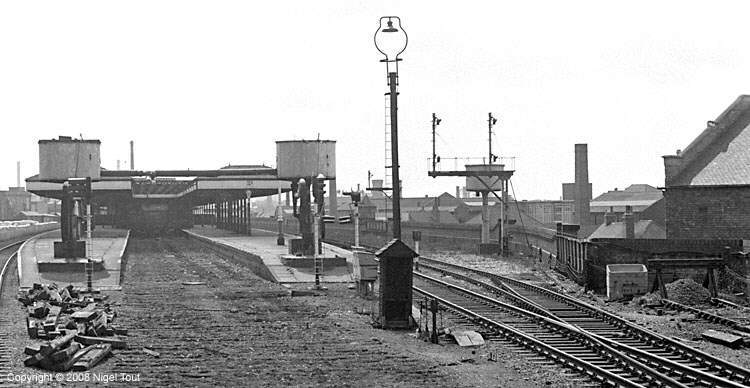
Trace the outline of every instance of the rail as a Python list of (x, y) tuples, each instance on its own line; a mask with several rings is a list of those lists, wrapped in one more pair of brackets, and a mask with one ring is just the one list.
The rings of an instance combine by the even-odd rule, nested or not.
[[(580, 310), (591, 316), (601, 320), (621, 329), (649, 345), (662, 347), (687, 359), (708, 366), (710, 370), (725, 371), (728, 376), (745, 384), (750, 383), (750, 372), (746, 369), (691, 347), (629, 322), (609, 312), (574, 298), (531, 284), (504, 276), (459, 265), (422, 257), (420, 261), (421, 268), (429, 263), (450, 267), (484, 276), (491, 279), (499, 281), (532, 291)], [(724, 386), (731, 386), (736, 383), (723, 379), (717, 382)], [(701, 374), (702, 379), (714, 379)]]

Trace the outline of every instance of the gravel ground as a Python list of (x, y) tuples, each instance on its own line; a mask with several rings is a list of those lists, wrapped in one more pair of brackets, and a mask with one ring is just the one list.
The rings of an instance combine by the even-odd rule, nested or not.
[[(680, 341), (685, 344), (750, 370), (750, 347), (735, 349), (703, 340), (700, 334), (709, 329), (724, 331), (730, 330), (725, 326), (712, 323), (696, 317), (691, 313), (663, 309), (663, 315), (657, 315), (657, 310), (632, 302), (613, 302), (607, 301), (605, 296), (591, 293), (583, 293), (583, 289), (575, 283), (556, 274), (550, 274), (553, 278), (560, 279), (557, 283), (557, 288), (575, 296), (584, 301), (603, 308), (630, 321), (663, 335)], [(750, 308), (744, 307), (738, 309), (727, 307), (714, 307), (707, 304), (693, 304), (694, 307), (710, 312), (717, 315), (745, 322), (750, 322)], [(681, 299), (684, 303), (689, 304), (690, 299)]]
[[(325, 296), (288, 297), (289, 289), (262, 280), (241, 264), (218, 257), (195, 243), (183, 238), (132, 239), (122, 293), (109, 294), (118, 312), (117, 325), (130, 330), (127, 350), (116, 350), (114, 355), (87, 373), (64, 375), (66, 379), (80, 380), (48, 384), (56, 386), (100, 386), (96, 379), (109, 379), (108, 386), (408, 386), (455, 387), (500, 386), (524, 387), (549, 386), (577, 386), (558, 367), (531, 361), (505, 344), (493, 342), (474, 351), (452, 344), (432, 345), (420, 339), (412, 332), (393, 332), (371, 328), (371, 316), (359, 312), (371, 310), (374, 302), (360, 299), (344, 285), (332, 286)], [(14, 334), (11, 345), (14, 349), (13, 371), (16, 375), (39, 376), (44, 371), (22, 367), (23, 347), (32, 342), (25, 335), (24, 322), (25, 313), (18, 302), (7, 302), (3, 297), (2, 312), (13, 316), (12, 327), (0, 327)], [(144, 348), (159, 352), (159, 357), (149, 355)], [(7, 382), (7, 376), (0, 376), (0, 384)], [(187, 281), (205, 284), (185, 285)], [(491, 352), (497, 361), (489, 361)]]
[[(750, 369), (750, 348), (733, 349), (701, 339), (701, 333), (709, 329), (726, 331), (727, 327), (696, 318), (693, 314), (676, 312), (667, 310), (660, 317), (654, 309), (644, 307), (636, 303), (605, 301), (606, 296), (585, 293), (582, 287), (560, 274), (545, 267), (529, 257), (508, 258), (484, 257), (459, 253), (443, 253), (432, 257), (469, 266), (491, 272), (507, 275), (551, 288), (557, 291), (562, 292), (603, 308), (613, 313), (665, 336), (677, 339), (690, 346), (746, 368)], [(693, 306), (722, 316), (750, 323), (750, 308), (746, 307), (739, 309), (698, 304)], [(691, 289), (687, 298), (680, 301), (687, 302), (694, 298), (695, 291)], [(670, 286), (673, 290), (687, 288), (682, 284)]]

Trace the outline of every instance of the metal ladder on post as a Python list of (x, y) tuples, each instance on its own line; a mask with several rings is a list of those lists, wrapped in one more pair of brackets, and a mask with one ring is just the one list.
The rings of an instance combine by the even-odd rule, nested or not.
[(384, 178), (383, 187), (392, 187), (392, 171), (391, 169), (392, 163), (391, 134), (390, 93), (386, 93), (384, 103), (385, 109), (384, 113), (385, 133), (384, 140), (385, 138), (385, 159), (384, 157), (385, 165)]

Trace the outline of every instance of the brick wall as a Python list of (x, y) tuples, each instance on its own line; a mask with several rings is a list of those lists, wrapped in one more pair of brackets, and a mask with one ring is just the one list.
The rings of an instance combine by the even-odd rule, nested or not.
[(682, 188), (672, 187), (665, 190), (666, 208), (666, 218), (667, 238), (688, 239), (750, 239), (750, 187), (732, 187)]
[[(413, 244), (412, 231), (421, 231), (420, 251), (425, 252), (448, 250), (476, 253), (480, 239), (480, 225), (431, 224), (427, 223), (402, 222), (402, 239), (409, 245)], [(525, 235), (519, 227), (513, 226), (508, 230), (511, 237), (511, 249), (526, 245), (526, 236), (532, 245), (539, 246), (548, 251), (554, 252), (554, 233), (551, 231), (528, 228)], [(360, 243), (366, 246), (379, 247), (384, 245), (392, 239), (392, 231), (388, 223), (377, 221), (362, 221), (360, 225)], [(325, 224), (325, 235), (326, 239), (353, 244), (353, 224), (332, 224)], [(251, 222), (255, 228), (260, 228), (275, 231), (278, 226), (276, 219), (262, 218), (253, 218)], [(297, 219), (287, 217), (284, 221), (284, 228), (287, 233), (296, 233), (298, 229)], [(497, 229), (491, 236), (491, 242), (497, 242)]]
[[(728, 265), (734, 262), (727, 254), (727, 246), (730, 252), (736, 252), (742, 250), (742, 240), (701, 240), (697, 239), (685, 240), (657, 239), (592, 239), (587, 254), (586, 267), (584, 271), (587, 286), (598, 292), (603, 292), (606, 286), (606, 264), (629, 264), (638, 263), (647, 265), (649, 260), (657, 255), (664, 258), (707, 257), (725, 257)], [(692, 278), (700, 283), (705, 275), (705, 269), (668, 269), (663, 272), (665, 282), (670, 282), (680, 278)], [(654, 273), (649, 271), (649, 286), (654, 283)], [(738, 266), (738, 270), (743, 271)]]

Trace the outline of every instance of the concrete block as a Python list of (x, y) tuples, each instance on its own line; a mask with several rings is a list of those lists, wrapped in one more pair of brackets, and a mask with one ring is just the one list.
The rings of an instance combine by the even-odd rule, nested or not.
[(648, 290), (648, 272), (645, 265), (641, 264), (611, 264), (606, 266), (606, 274), (607, 294), (608, 300), (616, 300), (624, 297), (645, 294)]
[(702, 337), (708, 341), (724, 345), (735, 349), (743, 346), (744, 342), (742, 337), (727, 333), (719, 331), (713, 330), (708, 330), (702, 333)]

